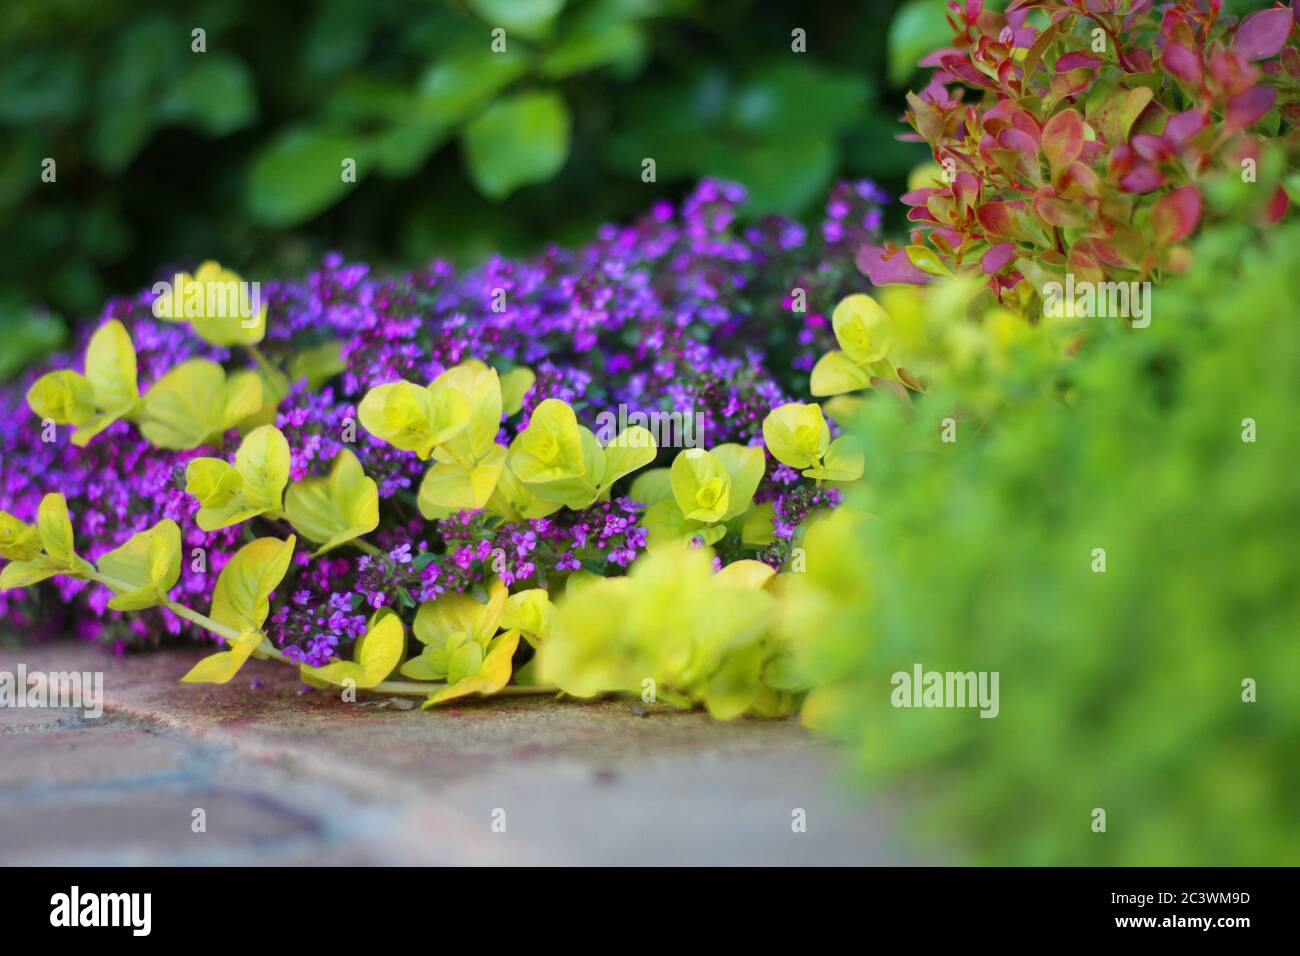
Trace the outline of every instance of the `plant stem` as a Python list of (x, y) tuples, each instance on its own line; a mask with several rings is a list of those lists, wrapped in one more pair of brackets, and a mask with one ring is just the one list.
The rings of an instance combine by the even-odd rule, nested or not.
[(353, 538), (350, 543), (365, 553), (377, 558), (381, 558), (385, 557), (384, 552), (372, 544), (359, 538)]
[[(237, 630), (166, 597), (161, 604), (177, 615), (223, 638), (228, 644), (232, 644), (240, 635)], [(128, 592), (136, 589), (132, 585), (95, 571), (87, 576), (116, 592)], [(257, 651), (282, 662), (292, 664), (292, 662), (263, 635)]]

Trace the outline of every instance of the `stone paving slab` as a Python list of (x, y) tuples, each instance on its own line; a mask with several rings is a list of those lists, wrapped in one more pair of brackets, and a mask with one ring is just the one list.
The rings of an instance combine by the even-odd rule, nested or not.
[[(98, 720), (59, 710), (0, 710), (0, 864), (64, 863), (291, 864), (892, 864), (916, 859), (892, 836), (891, 815), (838, 781), (839, 756), (792, 721), (712, 721), (705, 714), (615, 700), (587, 703), (518, 697), (420, 713), (402, 699), (365, 697), (351, 705), (330, 692), (305, 692), (289, 667), (253, 660), (229, 686), (181, 685), (178, 681), (203, 651), (174, 650), (117, 659), (82, 644), (58, 643), (18, 651), (0, 649), (0, 671), (103, 671), (106, 713)], [(205, 813), (206, 831), (195, 834), (191, 826), (196, 808)], [(806, 818), (806, 832), (793, 832), (792, 820)]]

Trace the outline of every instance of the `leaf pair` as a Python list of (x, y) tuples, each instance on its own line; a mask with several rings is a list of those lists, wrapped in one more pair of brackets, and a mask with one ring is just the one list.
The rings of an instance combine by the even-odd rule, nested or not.
[[(429, 695), (423, 706), (427, 708), (446, 701), (474, 694), (489, 696), (504, 687), (512, 677), (512, 661), (525, 627), (529, 629), (529, 641), (541, 641), (549, 627), (549, 606), (544, 593), (524, 592), (508, 600), (506, 587), (498, 578), (489, 584), (488, 599), (484, 605), (466, 593), (451, 593), (422, 605), (417, 615), (414, 628), (416, 636), (425, 646), (420, 654), (403, 664), (400, 673), (417, 680), (446, 680), (446, 687)], [(503, 621), (518, 625), (502, 633), (497, 632)]]
[(291, 484), (284, 496), (284, 512), (294, 528), (310, 540), (322, 543), (313, 555), (319, 555), (375, 529), (379, 522), (379, 501), (377, 484), (365, 474), (354, 453), (344, 448), (336, 457), (328, 478), (309, 478)]
[(832, 315), (832, 326), (841, 350), (832, 350), (820, 358), (812, 371), (810, 389), (813, 396), (829, 396), (870, 388), (872, 378), (894, 378), (895, 372), (888, 356), (894, 345), (889, 316), (874, 299), (864, 294), (856, 294), (847, 297), (838, 304)]
[(616, 480), (652, 462), (658, 449), (653, 434), (639, 426), (628, 427), (607, 446), (602, 446), (592, 431), (578, 424), (574, 410), (566, 403), (557, 399), (544, 399), (533, 411), (528, 427), (518, 434), (510, 445), (510, 468), (525, 489), (537, 498), (578, 510), (607, 495)]
[(296, 539), (291, 535), (286, 541), (268, 537), (254, 540), (240, 549), (222, 570), (214, 590), (210, 618), (238, 635), (229, 641), (231, 649), (210, 655), (197, 663), (181, 680), (187, 682), (226, 683), (236, 674), (250, 656), (255, 655), (263, 638), (261, 628), (269, 613), (269, 597), (283, 579), (293, 558)]
[(415, 680), (447, 680), (453, 669), (452, 660), (459, 652), (462, 656), (462, 668), (470, 653), (461, 649), (468, 644), (476, 644), (483, 650), (496, 634), (507, 602), (507, 587), (495, 577), (489, 585), (487, 603), (482, 603), (466, 592), (449, 592), (432, 601), (421, 604), (416, 616), (413, 629), (416, 637), (424, 646), (420, 653), (403, 664), (400, 673)]
[(93, 567), (75, 553), (72, 528), (65, 497), (59, 493), (50, 493), (41, 500), (35, 526), (29, 526), (9, 513), (0, 511), (0, 554), (10, 561), (0, 573), (0, 591), (29, 586), (56, 575), (84, 576), (94, 571)]
[(98, 562), (98, 569), (102, 576), (112, 579), (108, 586), (117, 593), (109, 602), (109, 607), (119, 611), (139, 610), (167, 603), (168, 593), (180, 578), (181, 532), (175, 521), (162, 520), (149, 529), (135, 534), (123, 545), (101, 556)]
[(114, 422), (134, 413), (140, 401), (137, 377), (137, 358), (130, 336), (118, 320), (109, 320), (92, 335), (85, 354), (85, 374), (64, 370), (48, 373), (36, 381), (27, 393), (27, 402), (34, 413), (43, 419), (76, 426), (71, 439), (76, 446), (83, 446)]
[(363, 427), (376, 437), (401, 450), (414, 452), (423, 460), (430, 458), (437, 446), (455, 437), (468, 428), (470, 420), (470, 402), (464, 393), (446, 383), (436, 382), (424, 388), (405, 380), (374, 387), (365, 395), (358, 407), (358, 417)]
[(526, 368), (514, 368), (501, 380), (495, 370), (476, 360), (469, 360), (446, 371), (436, 379), (431, 388), (446, 387), (461, 393), (467, 401), (469, 420), (466, 429), (432, 450), (436, 462), (425, 475), (418, 493), (418, 502), (422, 515), (431, 520), (465, 509), (480, 509), (488, 504), (497, 488), (506, 465), (506, 449), (496, 443), (503, 413), (512, 414), (521, 409), (523, 399), (535, 380), (534, 374)]
[(274, 426), (266, 425), (255, 429), (246, 436), (236, 453), (234, 466), (219, 458), (201, 457), (192, 459), (186, 467), (186, 491), (198, 499), (201, 505), (196, 521), (202, 530), (211, 531), (230, 526), (260, 514), (279, 512), (290, 469), (290, 450), (284, 435)]
[(819, 404), (787, 403), (770, 412), (764, 420), (762, 427), (764, 442), (769, 451), (782, 463), (801, 471), (804, 476), (820, 480), (849, 481), (859, 478), (864, 470), (863, 454), (859, 442), (850, 436), (841, 436), (833, 441)]
[(747, 512), (765, 471), (766, 461), (762, 448), (729, 443), (707, 451), (696, 448), (684, 450), (677, 455), (670, 469), (655, 469), (638, 476), (631, 492), (633, 498), (648, 505), (643, 521), (650, 546), (655, 547), (684, 538), (698, 538), (708, 545), (720, 540), (727, 532), (723, 525)]
[(184, 450), (219, 441), (224, 433), (261, 409), (263, 404), (262, 378), (253, 370), (239, 371), (229, 375), (219, 364), (206, 359), (191, 359), (170, 370), (146, 393), (139, 417), (141, 433), (156, 447), (171, 450)]

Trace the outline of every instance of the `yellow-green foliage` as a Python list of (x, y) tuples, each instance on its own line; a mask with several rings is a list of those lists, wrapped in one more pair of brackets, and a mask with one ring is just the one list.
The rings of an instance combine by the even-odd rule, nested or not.
[[(1261, 247), (1245, 225), (1208, 232), (1196, 246), (1197, 270), (1154, 290), (1150, 328), (1103, 318), (1056, 328), (1013, 321), (944, 286), (908, 300), (928, 389), (905, 415), (883, 395), (866, 402), (857, 430), (871, 450), (865, 477), (834, 516), (807, 532), (808, 572), (794, 580), (786, 615), (808, 629), (798, 660), (818, 687), (804, 713), (811, 723), (852, 741), (864, 771), (876, 786), (906, 785), (926, 830), (961, 858), (1001, 864), (1294, 864), (1300, 860), (1300, 819), (1295, 812), (1300, 741), (1300, 644), (1295, 639), (1300, 603), (1295, 576), (1300, 507), (1294, 467), (1300, 440), (1295, 384), (1300, 378), (1300, 308), (1292, 287), (1300, 262), (1300, 226), (1282, 227)], [(938, 672), (998, 672), (1001, 702), (996, 719), (981, 719), (973, 709), (894, 707), (890, 678), (917, 665)], [(1106, 832), (1094, 831), (1098, 810), (1105, 812)], [(905, 312), (883, 297), (891, 320)]]

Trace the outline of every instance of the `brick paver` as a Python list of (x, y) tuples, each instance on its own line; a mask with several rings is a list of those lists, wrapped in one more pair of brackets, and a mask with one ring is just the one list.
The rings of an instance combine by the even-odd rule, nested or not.
[[(892, 863), (915, 859), (892, 838), (887, 813), (836, 781), (837, 757), (792, 721), (714, 722), (703, 714), (613, 701), (582, 703), (523, 697), (466, 704), (432, 713), (409, 709), (409, 702), (365, 697), (352, 705), (327, 692), (305, 692), (288, 667), (254, 661), (227, 687), (180, 685), (177, 681), (200, 653), (176, 650), (112, 660), (93, 648), (68, 643), (0, 653), (0, 670), (103, 670), (106, 716), (94, 720), (55, 710), (0, 710), (0, 863), (342, 863), (599, 863), (632, 864)], [(204, 810), (205, 832), (194, 832), (195, 809)]]

